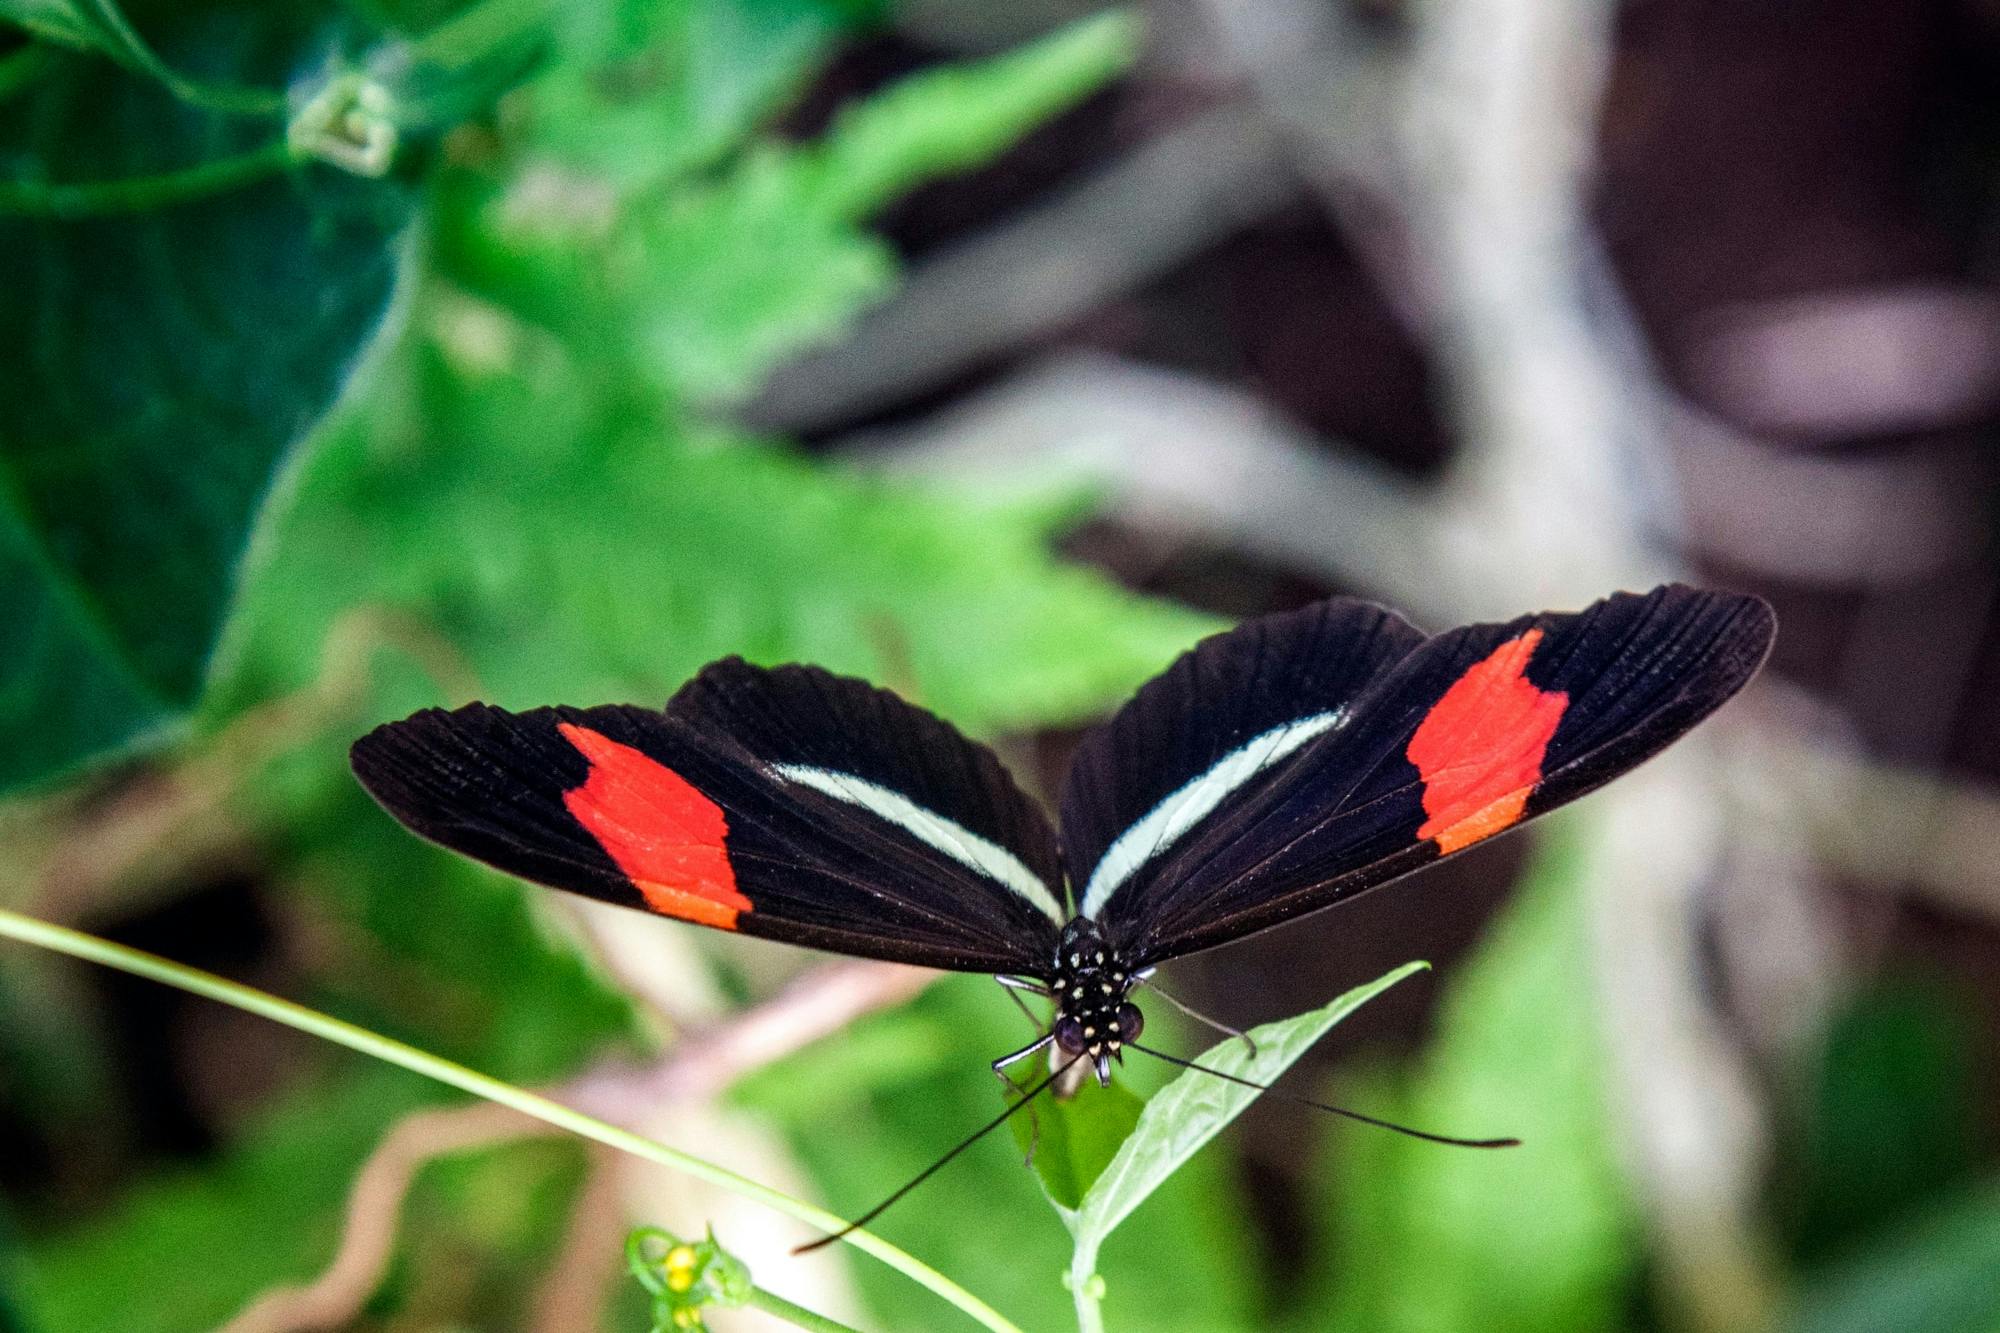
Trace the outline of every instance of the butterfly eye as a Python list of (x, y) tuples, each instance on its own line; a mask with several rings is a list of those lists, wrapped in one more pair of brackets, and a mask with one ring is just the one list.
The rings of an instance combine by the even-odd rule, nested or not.
[(1142, 1034), (1144, 1023), (1143, 1014), (1135, 1005), (1128, 1003), (1121, 1006), (1118, 1012), (1116, 1030), (1121, 1040), (1127, 1042), (1135, 1040)]
[(1074, 1055), (1083, 1051), (1086, 1045), (1082, 1022), (1075, 1017), (1065, 1016), (1057, 1020), (1054, 1030), (1055, 1039), (1059, 1047), (1067, 1054)]

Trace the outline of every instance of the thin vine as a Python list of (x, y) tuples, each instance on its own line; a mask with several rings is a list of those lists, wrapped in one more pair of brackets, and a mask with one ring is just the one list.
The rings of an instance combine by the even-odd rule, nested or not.
[(175, 171), (105, 181), (68, 183), (25, 180), (0, 181), (0, 216), (15, 215), (73, 218), (147, 212), (225, 193), (282, 173), (297, 161), (291, 145), (282, 139), (241, 153)]
[[(5, 909), (0, 909), (0, 935), (149, 979), (247, 1011), (417, 1073), (640, 1158), (688, 1174), (822, 1230), (833, 1231), (846, 1226), (842, 1218), (707, 1161), (422, 1050), (283, 999), (167, 959)], [(1022, 1333), (1018, 1326), (930, 1266), (863, 1229), (847, 1232), (842, 1239), (924, 1286), (994, 1333)]]

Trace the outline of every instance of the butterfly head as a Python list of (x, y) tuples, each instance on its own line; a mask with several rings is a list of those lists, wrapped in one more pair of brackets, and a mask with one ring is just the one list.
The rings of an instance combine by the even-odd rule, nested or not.
[(1121, 1059), (1124, 1044), (1140, 1036), (1144, 1016), (1127, 998), (1135, 982), (1133, 973), (1088, 918), (1077, 917), (1064, 929), (1050, 982), (1058, 1010), (1053, 1035), (1062, 1059), (1087, 1057), (1101, 1085), (1109, 1084), (1113, 1059)]

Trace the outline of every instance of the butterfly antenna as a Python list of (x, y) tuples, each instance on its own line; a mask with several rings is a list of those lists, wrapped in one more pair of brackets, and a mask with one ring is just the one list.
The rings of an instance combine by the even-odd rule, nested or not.
[(1126, 1047), (1174, 1065), (1213, 1076), (1235, 1084), (1260, 1091), (1284, 1100), (1421, 1140), (1450, 1146), (1489, 1149), (1521, 1146), (1518, 1138), (1468, 1139), (1434, 1134), (1300, 1096), (1132, 1042), (1126, 1042)]
[(1040, 1081), (997, 1116), (975, 1131), (878, 1204), (837, 1231), (795, 1248), (791, 1254), (800, 1255), (814, 1251), (841, 1239), (872, 1221), (984, 1136), (1000, 1126), (1053, 1084), (1084, 1056), (1080, 1053)]

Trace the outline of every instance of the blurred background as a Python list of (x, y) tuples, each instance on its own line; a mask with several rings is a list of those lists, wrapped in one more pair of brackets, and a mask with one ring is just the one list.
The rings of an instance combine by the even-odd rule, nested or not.
[[(852, 964), (559, 900), (418, 844), (352, 785), (344, 747), (367, 726), (432, 703), (658, 702), (713, 656), (812, 661), (887, 683), (994, 743), (1034, 792), (1053, 799), (1076, 735), (1205, 632), (1338, 591), (1380, 599), (1435, 629), (1686, 577), (1766, 595), (1782, 621), (1774, 663), (1748, 693), (1673, 753), (1565, 814), (1334, 913), (1175, 966), (1173, 982), (1197, 1006), (1244, 1026), (1308, 1009), (1413, 957), (1436, 963), (1333, 1032), (1291, 1086), (1452, 1133), (1524, 1138), (1505, 1155), (1440, 1149), (1259, 1104), (1130, 1220), (1102, 1256), (1111, 1329), (1862, 1331), (2000, 1329), (2000, 655), (1992, 441), (2000, 410), (1998, 10), (1987, 0), (1733, 4), (1693, 0), (1158, 0), (1107, 16), (1068, 0), (303, 0), (291, 5), (0, 0), (0, 904), (234, 977), (551, 1094), (851, 1216), (999, 1109), (987, 1062), (1028, 1030), (991, 981)], [(866, 1328), (955, 1328), (958, 1315), (885, 1267), (840, 1251), (789, 1260), (798, 1224), (238, 1012), (11, 944), (0, 946), (0, 1330), (644, 1329), (619, 1248), (631, 1225), (716, 1230), (764, 1284)], [(1032, 1330), (1069, 1327), (1066, 1235), (1014, 1147), (996, 1136), (884, 1218), (879, 1229)], [(1155, 1004), (1148, 1019), (1189, 1052), (1207, 1040)]]

